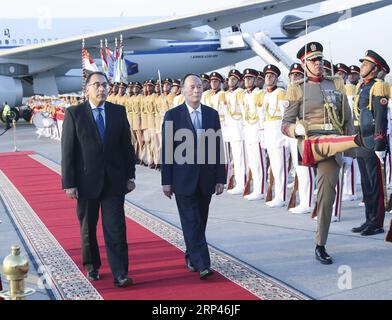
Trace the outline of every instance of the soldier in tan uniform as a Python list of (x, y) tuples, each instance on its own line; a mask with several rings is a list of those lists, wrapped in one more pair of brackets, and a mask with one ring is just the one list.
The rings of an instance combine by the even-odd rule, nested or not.
[(141, 126), (141, 107), (143, 100), (143, 96), (141, 93), (142, 86), (140, 82), (137, 81), (133, 83), (132, 90), (132, 95), (129, 99), (130, 108), (132, 117), (131, 122), (131, 127), (136, 140), (135, 143), (134, 148), (137, 154), (137, 158), (141, 161), (141, 156), (142, 152), (143, 142)]
[[(331, 264), (333, 261), (326, 251), (325, 247), (327, 240), (332, 213), (332, 209), (336, 194), (335, 190), (339, 174), (339, 170), (343, 161), (342, 152), (358, 146), (367, 143), (368, 147), (374, 147), (373, 136), (368, 135), (365, 121), (363, 128), (363, 136), (354, 135), (353, 121), (347, 99), (344, 93), (344, 86), (340, 78), (323, 77), (323, 48), (321, 44), (316, 42), (310, 42), (298, 52), (297, 57), (301, 61), (307, 77), (302, 81), (289, 85), (286, 96), (284, 117), (282, 123), (282, 132), (290, 137), (299, 139), (299, 159), (303, 164), (316, 166), (317, 172), (317, 212), (318, 220), (315, 255), (317, 260), (324, 264)], [(347, 137), (343, 134), (353, 135)], [(303, 103), (306, 98), (306, 104)]]
[(147, 95), (144, 100), (144, 111), (146, 115), (147, 119), (147, 128), (144, 132), (144, 139), (146, 147), (146, 153), (147, 163), (150, 168), (155, 168), (154, 159), (156, 141), (155, 112), (156, 107), (155, 104), (155, 100), (157, 95), (154, 91), (155, 87), (155, 81), (151, 79), (147, 82)]
[(175, 79), (173, 81), (172, 92), (174, 96), (173, 101), (173, 106), (171, 107), (175, 107), (180, 105), (184, 103), (185, 102), (185, 98), (183, 94), (181, 92), (181, 83), (179, 80)]
[(111, 102), (112, 103), (117, 104), (117, 96), (119, 92), (119, 85), (117, 82), (113, 84), (113, 86), (112, 93), (108, 97), (107, 101)]

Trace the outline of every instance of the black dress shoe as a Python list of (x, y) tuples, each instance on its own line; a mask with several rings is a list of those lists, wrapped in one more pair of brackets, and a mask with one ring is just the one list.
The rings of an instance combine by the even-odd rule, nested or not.
[(189, 257), (185, 257), (185, 264), (188, 269), (192, 272), (196, 272), (196, 269), (192, 264)]
[(208, 268), (202, 271), (200, 271), (199, 276), (200, 274), (200, 279), (203, 280), (213, 275), (214, 272), (210, 269)]
[(133, 282), (132, 278), (126, 277), (118, 277), (118, 278), (114, 280), (114, 283), (115, 287), (122, 288), (127, 287), (133, 284)]
[(88, 280), (92, 281), (96, 281), (100, 279), (99, 273), (98, 270), (95, 270), (87, 272), (87, 276)]
[(351, 231), (354, 233), (359, 233), (366, 229), (367, 225), (366, 222), (361, 225), (362, 226), (352, 228)]
[(375, 227), (371, 226), (367, 226), (360, 234), (363, 236), (367, 236), (379, 234), (384, 232), (384, 229), (382, 228)]
[(363, 109), (361, 109), (359, 117), (360, 135), (361, 145), (365, 148), (369, 150), (374, 150), (375, 146), (374, 132), (373, 119), (373, 115), (371, 111), (367, 108)]
[(321, 262), (323, 264), (332, 264), (333, 262), (332, 258), (329, 256), (325, 249), (325, 246), (316, 246), (315, 252), (315, 256), (317, 260)]

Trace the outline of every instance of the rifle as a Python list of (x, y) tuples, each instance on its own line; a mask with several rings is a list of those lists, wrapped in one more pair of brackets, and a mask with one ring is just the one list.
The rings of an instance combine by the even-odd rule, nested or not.
[(269, 186), (267, 191), (266, 202), (272, 201), (272, 197), (274, 181), (274, 178), (271, 167), (269, 169)]
[(391, 218), (390, 223), (389, 230), (386, 236), (385, 241), (392, 242), (392, 220)]
[(295, 176), (293, 191), (292, 191), (288, 205), (288, 209), (295, 207), (296, 203), (296, 194), (298, 190), (298, 177), (296, 173)]
[(249, 195), (250, 193), (250, 186), (252, 178), (252, 173), (250, 169), (249, 168), (247, 178), (244, 191), (243, 196)]

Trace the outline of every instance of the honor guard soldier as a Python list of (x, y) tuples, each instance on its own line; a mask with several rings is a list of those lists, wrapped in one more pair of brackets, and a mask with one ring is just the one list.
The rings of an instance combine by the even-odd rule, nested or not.
[(259, 74), (255, 69), (245, 69), (243, 73), (245, 91), (240, 98), (241, 102), (242, 112), (244, 119), (244, 138), (247, 157), (247, 166), (251, 172), (253, 183), (253, 192), (245, 196), (245, 198), (250, 201), (263, 199), (264, 197), (266, 181), (266, 162), (265, 151), (261, 144), (263, 137), (264, 139), (263, 129), (264, 115), (261, 103), (263, 92), (256, 87), (257, 78)]
[(262, 71), (258, 71), (258, 75), (256, 81), (256, 87), (260, 89), (261, 90), (263, 89), (265, 81), (265, 77), (263, 72)]
[(128, 98), (126, 95), (126, 91), (127, 87), (126, 83), (122, 82), (121, 84), (120, 82), (119, 91), (116, 100), (116, 104), (117, 104), (121, 105), (125, 107), (126, 106), (126, 102)]
[(133, 95), (133, 82), (131, 81), (127, 83), (129, 84), (128, 85), (126, 94), (130, 97)]
[(201, 103), (206, 105), (214, 109), (218, 112), (221, 124), (221, 128), (224, 145), (225, 160), (227, 165), (226, 168), (227, 183), (229, 186), (229, 181), (233, 174), (231, 167), (230, 160), (230, 149), (229, 143), (227, 139), (227, 129), (225, 120), (227, 115), (226, 114), (226, 97), (225, 93), (222, 89), (222, 84), (224, 80), (223, 76), (217, 72), (212, 72), (209, 77), (210, 81), (210, 89), (204, 92), (202, 96)]
[(323, 73), (324, 77), (331, 76), (332, 76), (332, 66), (331, 62), (325, 59), (322, 61), (324, 62), (323, 67)]
[(240, 102), (239, 100), (243, 90), (238, 87), (238, 83), (242, 75), (238, 70), (232, 69), (228, 74), (228, 92), (227, 90), (225, 99), (226, 103), (226, 115), (225, 122), (227, 130), (226, 131), (226, 141), (230, 143), (232, 157), (233, 161), (234, 171), (235, 187), (229, 190), (228, 193), (235, 195), (244, 193), (245, 189), (246, 174), (245, 159), (245, 152), (243, 126), (243, 119)]
[(299, 151), (299, 161), (304, 165), (312, 165), (317, 167), (317, 224), (315, 257), (323, 264), (332, 264), (332, 259), (325, 250), (332, 213), (332, 209), (336, 194), (336, 188), (340, 167), (343, 162), (342, 152), (361, 145), (365, 145), (369, 148), (374, 147), (374, 140), (372, 135), (368, 133), (369, 127), (368, 123), (369, 119), (365, 113), (362, 124), (362, 134), (350, 136), (354, 131), (351, 113), (344, 91), (344, 86), (340, 77), (323, 77), (323, 46), (317, 42), (312, 42), (307, 44), (297, 53), (297, 57), (302, 63), (306, 75), (305, 79), (290, 84), (287, 90), (284, 116), (282, 124), (282, 132), (289, 137), (298, 139)]
[(203, 92), (205, 92), (210, 89), (210, 80), (209, 75), (208, 75), (204, 73), (200, 75), (200, 77), (202, 81), (203, 88)]
[(340, 76), (343, 80), (345, 84), (346, 81), (349, 73), (349, 69), (348, 66), (343, 63), (339, 63), (335, 65), (335, 74), (336, 76)]
[(137, 81), (133, 83), (132, 89), (133, 93), (130, 99), (130, 105), (132, 117), (131, 127), (136, 138), (135, 146), (134, 148), (137, 154), (137, 158), (141, 160), (142, 149), (143, 145), (142, 131), (141, 120), (141, 110), (143, 99), (143, 95), (141, 94), (142, 86), (140, 82)]
[[(343, 184), (343, 194), (342, 201), (353, 201), (358, 199), (356, 194), (357, 190), (357, 185), (360, 180), (360, 174), (357, 161), (356, 159), (353, 159), (351, 165), (346, 166), (344, 175)], [(357, 65), (352, 65), (348, 67), (349, 71), (345, 86), (346, 95), (350, 106), (351, 111), (353, 112), (354, 99), (356, 90), (356, 86), (358, 85), (360, 78), (360, 69)]]
[(147, 112), (146, 105), (146, 101), (148, 97), (148, 88), (147, 84), (148, 82), (146, 79), (143, 83), (142, 91), (142, 95), (140, 107), (140, 108), (141, 130), (143, 138), (142, 151), (140, 155), (140, 160), (142, 165), (147, 166), (148, 166), (147, 155), (147, 148), (145, 140), (145, 136), (149, 134), (146, 132), (148, 128)]
[(358, 163), (361, 175), (361, 183), (364, 203), (366, 210), (366, 221), (360, 226), (352, 229), (352, 232), (359, 233), (364, 236), (372, 235), (384, 232), (383, 228), (385, 213), (385, 205), (386, 189), (384, 177), (384, 170), (385, 154), (387, 146), (387, 111), (389, 92), (389, 86), (383, 81), (376, 78), (381, 70), (385, 70), (387, 65), (384, 59), (378, 54), (372, 50), (368, 50), (365, 54), (364, 58), (360, 59), (361, 65), (360, 72), (363, 82), (357, 88), (354, 106), (354, 124), (359, 131), (358, 125), (363, 113), (366, 112), (371, 114), (372, 118), (374, 138), (376, 142), (374, 151), (359, 148), (356, 153)]
[[(315, 182), (314, 172), (312, 168), (310, 167), (299, 165), (298, 160), (298, 146), (297, 139), (293, 138), (289, 138), (291, 156), (293, 168), (294, 168), (298, 184), (297, 188), (299, 192), (299, 204), (288, 209), (291, 213), (300, 214), (310, 213), (312, 210), (313, 202), (313, 198)], [(295, 63), (291, 65), (289, 75), (290, 82), (293, 83), (300, 80), (304, 78), (304, 71), (300, 63)], [(294, 194), (297, 190), (293, 190)]]
[[(281, 129), (283, 113), (284, 112), (283, 105), (285, 94), (285, 90), (277, 87), (278, 80), (281, 73), (279, 68), (276, 66), (272, 64), (265, 66), (263, 72), (265, 76), (265, 86), (266, 88), (263, 97), (262, 107), (264, 111), (264, 146), (266, 149), (268, 154), (271, 172), (274, 178), (274, 195), (272, 200), (267, 199), (266, 205), (272, 208), (275, 207), (281, 207), (285, 205), (287, 195), (288, 157), (289, 153), (287, 137), (282, 134)], [(270, 177), (270, 184), (272, 180)]]
[(156, 107), (155, 102), (157, 94), (155, 92), (156, 84), (154, 80), (150, 79), (147, 83), (147, 89), (148, 95), (145, 100), (144, 104), (147, 115), (147, 129), (144, 136), (145, 140), (147, 156), (147, 162), (150, 168), (155, 168), (154, 161), (155, 148), (156, 142), (156, 138), (155, 117)]
[(109, 96), (107, 100), (108, 101), (112, 103), (116, 103), (117, 96), (119, 91), (119, 85), (116, 81), (113, 85), (112, 89), (112, 93)]
[(181, 92), (181, 83), (179, 80), (175, 79), (173, 80), (172, 93), (175, 95), (173, 99), (173, 107), (179, 106), (185, 102), (185, 98), (183, 94)]

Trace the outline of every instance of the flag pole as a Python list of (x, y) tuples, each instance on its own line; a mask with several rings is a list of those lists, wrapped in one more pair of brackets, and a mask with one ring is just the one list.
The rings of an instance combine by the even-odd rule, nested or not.
[(85, 98), (86, 81), (86, 77), (85, 60), (84, 62), (85, 54), (85, 40), (83, 37), (82, 42), (82, 99), (84, 102)]

